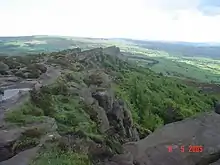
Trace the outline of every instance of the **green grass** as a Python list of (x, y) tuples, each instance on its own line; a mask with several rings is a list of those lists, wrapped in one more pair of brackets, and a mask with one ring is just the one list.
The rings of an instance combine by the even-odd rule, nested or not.
[(43, 115), (43, 111), (35, 106), (29, 102), (27, 102), (23, 105), (15, 109), (12, 109), (7, 112), (5, 116), (6, 121), (17, 124), (18, 125), (24, 125), (31, 124), (37, 122), (46, 120), (45, 119), (45, 117)]
[(91, 165), (91, 163), (89, 160), (88, 156), (84, 154), (77, 153), (69, 151), (65, 152), (60, 150), (60, 149), (56, 147), (51, 147), (53, 148), (46, 149), (41, 152), (38, 156), (31, 164), (32, 165)]
[(182, 78), (187, 78), (197, 80), (201, 82), (215, 82), (220, 83), (220, 72), (218, 73), (217, 74), (215, 69), (211, 70), (208, 70), (203, 67), (201, 65), (200, 67), (195, 65), (184, 63), (186, 62), (180, 62), (176, 60), (171, 60), (164, 58), (159, 58), (161, 59), (156, 59), (160, 62), (157, 64), (152, 66), (151, 69), (156, 72), (158, 73), (162, 73), (169, 76), (174, 76)]

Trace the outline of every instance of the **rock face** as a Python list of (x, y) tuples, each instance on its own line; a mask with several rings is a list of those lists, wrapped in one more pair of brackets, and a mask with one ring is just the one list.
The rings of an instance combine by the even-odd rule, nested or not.
[(84, 82), (89, 87), (82, 88), (79, 92), (80, 97), (81, 95), (82, 100), (86, 105), (91, 118), (99, 122), (100, 124), (100, 131), (103, 133), (107, 132), (113, 136), (117, 137), (118, 140), (122, 143), (128, 141), (135, 141), (139, 140), (139, 136), (138, 136), (136, 128), (134, 126), (130, 112), (125, 103), (121, 100), (117, 100), (111, 87), (111, 82), (107, 74), (98, 70), (91, 70), (85, 77)]
[(120, 49), (118, 47), (114, 46), (111, 46), (103, 49), (104, 54), (116, 56), (120, 54)]
[[(163, 127), (157, 130), (144, 139), (137, 142), (128, 143), (124, 145), (125, 151), (132, 154), (133, 159), (133, 163), (122, 163), (122, 159), (114, 160), (105, 164), (110, 165), (120, 165), (124, 164), (136, 165), (134, 164), (143, 165), (201, 165), (218, 164), (217, 162), (220, 158), (220, 115), (214, 112), (202, 114), (196, 117), (187, 119), (182, 121), (166, 125)], [(181, 146), (185, 146), (184, 147), (184, 151), (185, 152), (181, 152)], [(169, 152), (168, 149), (172, 145), (172, 152)], [(200, 149), (196, 149), (195, 146), (201, 146)]]

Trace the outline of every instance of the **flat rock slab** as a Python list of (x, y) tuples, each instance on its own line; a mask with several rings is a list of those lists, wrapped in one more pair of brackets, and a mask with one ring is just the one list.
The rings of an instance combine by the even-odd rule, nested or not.
[(29, 165), (31, 161), (36, 155), (39, 149), (39, 147), (35, 147), (35, 148), (30, 149), (20, 153), (10, 159), (6, 161), (0, 162), (0, 165)]
[(22, 130), (23, 129), (16, 128), (18, 129), (4, 130), (0, 130), (0, 144), (2, 144), (10, 142), (15, 141), (21, 136)]
[[(178, 122), (169, 124), (157, 130), (144, 139), (137, 142), (125, 144), (124, 147), (126, 151), (131, 152), (133, 156), (135, 161), (140, 165), (203, 165), (208, 165), (217, 162), (220, 157), (220, 115), (214, 112), (210, 113), (205, 113), (200, 115), (196, 117), (191, 118)], [(190, 151), (190, 146), (202, 146), (202, 151), (200, 152)], [(172, 152), (169, 152), (168, 149), (172, 145)], [(181, 146), (184, 146), (184, 152), (181, 152)]]

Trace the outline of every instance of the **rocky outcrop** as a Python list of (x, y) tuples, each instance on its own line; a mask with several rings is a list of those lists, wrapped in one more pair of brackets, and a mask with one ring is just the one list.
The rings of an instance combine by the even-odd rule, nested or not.
[(21, 152), (12, 158), (6, 161), (0, 162), (0, 165), (29, 165), (32, 160), (33, 159), (34, 159), (39, 149), (39, 147), (36, 147), (29, 149), (22, 152)]
[(36, 154), (39, 148), (39, 146), (50, 140), (51, 137), (55, 138), (59, 138), (60, 137), (56, 133), (57, 126), (55, 121), (53, 118), (45, 117), (45, 120), (40, 122), (41, 123), (35, 123), (27, 127), (18, 128), (10, 129), (10, 125), (4, 129), (0, 130), (0, 165), (6, 164), (15, 165), (12, 163), (15, 163), (17, 159), (23, 162), (18, 162), (24, 165), (28, 165), (28, 161), (30, 161)]
[(112, 55), (115, 56), (120, 55), (120, 49), (118, 47), (114, 46), (111, 46), (103, 49), (104, 54), (108, 55)]
[(69, 54), (73, 55), (77, 54), (81, 52), (81, 49), (79, 48), (76, 48), (72, 49), (67, 49), (60, 52), (63, 54)]
[(16, 140), (21, 136), (21, 131), (22, 133), (21, 129), (14, 129), (9, 131), (5, 130), (0, 131), (0, 161), (6, 160), (12, 157), (13, 155), (12, 147)]
[(92, 54), (101, 53), (103, 50), (103, 48), (99, 47), (101, 48), (95, 48), (83, 51), (78, 54), (80, 55), (85, 55)]
[(3, 75), (7, 74), (8, 69), (9, 71), (9, 66), (6, 64), (2, 62), (0, 62), (0, 76), (2, 74)]
[(104, 54), (103, 53), (103, 48), (93, 48), (95, 49), (86, 50), (79, 53), (78, 54), (79, 61), (86, 60), (90, 58), (89, 56), (98, 55)]
[(79, 90), (79, 95), (86, 106), (84, 109), (87, 109), (87, 113), (89, 114), (91, 119), (99, 123), (101, 133), (107, 132), (109, 136), (115, 137), (121, 143), (129, 141), (133, 141), (140, 140), (136, 129), (134, 125), (130, 111), (126, 105), (123, 101), (116, 98), (112, 89), (111, 88), (111, 82), (107, 74), (102, 71), (98, 70), (90, 70), (85, 76), (84, 81), (87, 86)]
[(117, 99), (116, 98), (112, 89), (111, 88), (110, 81), (107, 75), (103, 76), (100, 77), (102, 77), (100, 82), (101, 82), (95, 92), (93, 88), (92, 96), (94, 99), (98, 101), (98, 105), (104, 109), (108, 119), (110, 125), (113, 130), (119, 134), (121, 138), (127, 138), (131, 140), (138, 140), (139, 138), (135, 132), (136, 132), (130, 111), (126, 105), (124, 101)]
[[(220, 158), (220, 141), (219, 143), (220, 135), (220, 115), (216, 113), (212, 112), (213, 113), (207, 113), (178, 122), (166, 125), (164, 127), (157, 130), (144, 139), (137, 142), (128, 143), (124, 145), (124, 148), (127, 153), (131, 153), (131, 157), (133, 157), (133, 162), (128, 163), (129, 158), (125, 164), (123, 159), (119, 159), (112, 161), (106, 163), (106, 165), (120, 165), (124, 164), (129, 165), (136, 165), (134, 164), (143, 165), (177, 165), (175, 164), (184, 165), (204, 165), (215, 164)], [(172, 153), (167, 149), (172, 146)]]

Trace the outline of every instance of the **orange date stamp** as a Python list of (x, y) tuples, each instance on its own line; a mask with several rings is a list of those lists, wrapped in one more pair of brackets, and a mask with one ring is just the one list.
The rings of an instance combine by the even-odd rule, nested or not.
[[(184, 146), (183, 145), (179, 147), (181, 153), (182, 152), (196, 153), (200, 153), (203, 152), (204, 148), (203, 150), (203, 146), (194, 145)], [(168, 148), (168, 152), (172, 152), (174, 148), (172, 145), (167, 147)]]

